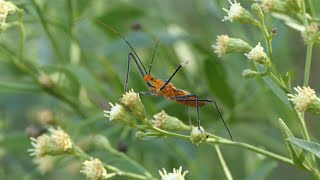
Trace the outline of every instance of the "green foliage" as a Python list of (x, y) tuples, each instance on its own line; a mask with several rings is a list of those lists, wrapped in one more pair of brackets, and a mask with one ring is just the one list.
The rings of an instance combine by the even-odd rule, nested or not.
[[(315, 90), (319, 89), (316, 61), (320, 56), (316, 52), (320, 34), (318, 27), (319, 21), (320, 1), (312, 0), (305, 1), (295, 0), (274, 1), (280, 4), (266, 12), (262, 4), (265, 0), (260, 1), (261, 10), (258, 4), (253, 5), (255, 14), (250, 8), (254, 1), (237, 1), (241, 3), (243, 17), (228, 21), (220, 21), (232, 19), (221, 8), (229, 9), (230, 5), (226, 0), (180, 0), (176, 1), (166, 0), (149, 1), (145, 0), (128, 1), (120, 0), (58, 0), (54, 1), (44, 0), (14, 0), (16, 11), (9, 10), (0, 23), (0, 179), (85, 179), (84, 175), (80, 173), (83, 162), (91, 157), (100, 159), (113, 179), (160, 179), (158, 171), (164, 168), (169, 172), (182, 165), (183, 171), (188, 170), (185, 179), (271, 179), (304, 179), (319, 178), (319, 146), (318, 141), (320, 134), (316, 127), (320, 125), (318, 118), (296, 110), (294, 102), (288, 100), (287, 94), (294, 94), (293, 87), (310, 85)], [(214, 106), (208, 105), (200, 109), (201, 124), (206, 133), (198, 147), (191, 143), (186, 107), (161, 97), (139, 95), (145, 108), (146, 118), (136, 117), (130, 108), (126, 109), (135, 124), (130, 126), (104, 116), (104, 110), (110, 111), (109, 102), (120, 104), (119, 100), (122, 96), (127, 64), (128, 53), (132, 51), (124, 41), (114, 32), (95, 20), (98, 20), (117, 30), (135, 49), (145, 67), (149, 67), (157, 39), (161, 40), (153, 64), (152, 74), (157, 78), (166, 80), (180, 63), (190, 60), (190, 63), (182, 68), (171, 81), (176, 87), (197, 95), (202, 99), (215, 99), (229, 128), (234, 136), (235, 142), (231, 141), (225, 128)], [(46, 134), (49, 127), (61, 127), (71, 138), (73, 145), (72, 153), (51, 157), (44, 166), (39, 165), (36, 157), (29, 155), (28, 149), (32, 149), (30, 138)], [(246, 43), (255, 48), (259, 41), (265, 52), (262, 57), (250, 57), (242, 52), (247, 50), (247, 46), (240, 51), (236, 49), (217, 56), (212, 48), (217, 35), (227, 34), (240, 44)], [(183, 128), (175, 131), (169, 128), (163, 129), (152, 124), (153, 115), (163, 110)], [(133, 88), (137, 92), (144, 92), (148, 90), (136, 66), (132, 60), (128, 89)], [(241, 76), (244, 69), (250, 69), (258, 74), (247, 79)], [(194, 126), (197, 115), (194, 108), (190, 108), (191, 119)], [(48, 168), (46, 172), (42, 168)], [(122, 176), (118, 176), (121, 170)]]

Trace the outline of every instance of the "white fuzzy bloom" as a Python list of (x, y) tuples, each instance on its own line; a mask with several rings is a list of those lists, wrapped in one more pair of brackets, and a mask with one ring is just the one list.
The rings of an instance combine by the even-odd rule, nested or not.
[(252, 60), (258, 63), (263, 64), (268, 64), (269, 62), (269, 61), (265, 52), (264, 53), (264, 48), (261, 46), (260, 41), (257, 46), (250, 51), (249, 53), (245, 53), (244, 55), (248, 57), (247, 58)]
[(0, 0), (0, 21), (1, 25), (3, 23), (5, 23), (5, 21), (8, 15), (14, 13), (17, 9), (17, 8), (13, 3), (8, 1)]
[(173, 168), (173, 172), (167, 173), (165, 169), (163, 168), (161, 172), (159, 169), (159, 173), (160, 175), (162, 180), (185, 180), (185, 176), (188, 172), (189, 171), (184, 171), (182, 174), (182, 168), (180, 165), (179, 169), (177, 169)]
[(87, 179), (92, 180), (106, 179), (107, 177), (107, 172), (103, 165), (103, 164), (99, 159), (95, 158), (96, 159), (91, 158), (90, 160), (87, 160), (83, 162), (83, 167), (81, 171), (80, 172), (84, 174), (87, 178)]
[(110, 118), (110, 121), (118, 118), (122, 116), (121, 115), (125, 110), (123, 106), (116, 103), (114, 106), (112, 103), (109, 103), (111, 106), (112, 107), (110, 111), (106, 111), (105, 109), (104, 114), (105, 116)]
[(221, 57), (227, 53), (228, 48), (228, 44), (230, 39), (228, 35), (219, 35), (221, 36), (217, 36), (216, 45), (212, 45), (213, 48), (215, 53), (220, 57)]
[(227, 12), (227, 16), (224, 16), (224, 19), (222, 21), (230, 20), (232, 22), (235, 20), (239, 19), (244, 12), (247, 11), (240, 5), (241, 4), (236, 2), (238, 1), (234, 0), (234, 2), (231, 1), (233, 0), (228, 0), (228, 1), (230, 4), (231, 5), (229, 10), (224, 8), (222, 9)]
[(36, 138), (31, 137), (31, 143), (33, 147), (33, 149), (28, 149), (28, 152), (30, 152), (30, 155), (33, 156), (38, 157), (42, 157), (46, 155), (47, 151), (47, 146), (49, 143), (50, 139), (48, 135), (44, 134)]
[(303, 87), (298, 86), (293, 89), (298, 93), (294, 95), (292, 94), (286, 94), (288, 95), (288, 99), (293, 102), (294, 106), (295, 109), (300, 112), (304, 112), (307, 108), (317, 97), (314, 90), (309, 87), (307, 87), (303, 86)]

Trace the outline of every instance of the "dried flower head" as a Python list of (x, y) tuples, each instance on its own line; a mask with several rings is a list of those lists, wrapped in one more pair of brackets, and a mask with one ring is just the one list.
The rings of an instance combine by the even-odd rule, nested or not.
[(317, 99), (317, 97), (314, 90), (309, 87), (302, 87), (298, 86), (293, 89), (298, 93), (294, 95), (292, 94), (288, 94), (289, 100), (293, 102), (294, 106), (294, 107), (297, 111), (302, 112), (306, 111), (309, 105), (311, 105), (311, 103)]
[(111, 122), (111, 120), (114, 120), (122, 123), (129, 124), (131, 126), (135, 125), (134, 124), (133, 118), (128, 110), (123, 106), (116, 103), (114, 106), (112, 103), (109, 103), (111, 106), (112, 107), (110, 111), (104, 111), (104, 116), (109, 117)]
[(143, 105), (138, 93), (135, 93), (132, 88), (129, 92), (126, 92), (120, 100), (121, 104), (122, 103), (130, 109), (133, 115), (140, 119), (145, 119), (145, 110), (144, 105)]
[(216, 44), (211, 46), (213, 47), (215, 53), (220, 57), (222, 57), (222, 56), (230, 53), (237, 52), (244, 53), (250, 51), (252, 48), (249, 44), (242, 40), (237, 38), (231, 38), (227, 35), (219, 35), (221, 36), (217, 36), (216, 43)]
[(33, 156), (38, 157), (42, 157), (46, 155), (55, 155), (67, 153), (71, 152), (73, 148), (71, 139), (70, 139), (69, 135), (64, 132), (61, 128), (53, 129), (55, 128), (49, 128), (50, 135), (46, 134), (44, 134), (36, 138), (36, 139), (31, 137), (31, 144), (33, 145), (34, 149), (29, 149), (30, 155)]
[(231, 6), (230, 6), (229, 10), (224, 8), (223, 9), (226, 13), (227, 11), (227, 16), (224, 16), (224, 19), (221, 21), (225, 21), (229, 20), (231, 22), (236, 21), (242, 23), (247, 23), (257, 25), (259, 24), (259, 22), (253, 18), (251, 14), (245, 9), (235, 0), (228, 0)]
[(254, 60), (253, 61), (258, 63), (261, 64), (269, 65), (270, 62), (265, 52), (264, 53), (264, 48), (261, 46), (260, 41), (257, 46), (250, 51), (249, 53), (245, 53), (244, 55), (248, 57), (248, 59)]
[(79, 171), (85, 175), (87, 179), (91, 180), (95, 180), (106, 179), (108, 178), (106, 169), (104, 168), (103, 164), (99, 159), (95, 158), (96, 159), (90, 158), (90, 160), (87, 160), (83, 162), (83, 167), (81, 171)]
[(189, 172), (187, 171), (182, 172), (182, 168), (180, 165), (179, 169), (177, 169), (173, 168), (173, 172), (167, 173), (167, 172), (163, 167), (162, 171), (160, 170), (159, 169), (159, 173), (160, 175), (162, 180), (185, 180), (185, 175)]

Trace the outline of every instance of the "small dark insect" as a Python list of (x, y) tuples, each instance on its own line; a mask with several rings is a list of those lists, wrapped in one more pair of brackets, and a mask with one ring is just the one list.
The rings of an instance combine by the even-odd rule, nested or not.
[(140, 72), (142, 76), (144, 81), (149, 88), (150, 92), (141, 92), (138, 94), (144, 95), (159, 96), (163, 96), (168, 99), (180, 104), (187, 106), (188, 114), (189, 116), (189, 111), (188, 107), (195, 107), (197, 112), (197, 126), (200, 131), (200, 125), (199, 108), (203, 106), (208, 103), (214, 104), (222, 121), (228, 132), (233, 142), (233, 138), (230, 131), (227, 126), (223, 118), (215, 100), (213, 99), (203, 99), (198, 97), (198, 96), (187, 91), (176, 88), (171, 82), (172, 79), (181, 68), (189, 62), (182, 63), (177, 67), (170, 77), (166, 80), (156, 79), (151, 73), (152, 66), (154, 58), (159, 42), (159, 39), (157, 42), (148, 71), (147, 71), (145, 67), (142, 63), (139, 57), (129, 42), (117, 31), (108, 25), (96, 19), (97, 22), (103, 25), (121, 37), (125, 41), (132, 51), (128, 55), (127, 64), (127, 68), (125, 80), (124, 91), (125, 93), (127, 90), (130, 68), (130, 63), (131, 59), (133, 59)]

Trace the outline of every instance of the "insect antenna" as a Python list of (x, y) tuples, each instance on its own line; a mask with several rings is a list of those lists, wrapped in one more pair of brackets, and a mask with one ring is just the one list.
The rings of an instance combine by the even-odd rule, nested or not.
[(150, 64), (148, 73), (150, 76), (152, 66), (153, 64), (153, 62), (157, 48), (159, 44), (160, 40), (158, 38), (155, 49), (153, 53), (152, 59)]
[(100, 24), (101, 24), (106, 27), (119, 36), (123, 39), (133, 52), (134, 54), (137, 58), (141, 66), (143, 67), (145, 74), (147, 74), (146, 68), (144, 66), (136, 52), (131, 45), (120, 33), (110, 26), (103, 22), (97, 19), (93, 19)]

